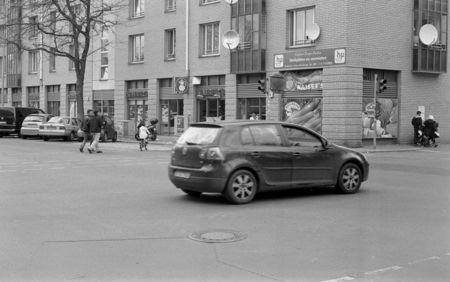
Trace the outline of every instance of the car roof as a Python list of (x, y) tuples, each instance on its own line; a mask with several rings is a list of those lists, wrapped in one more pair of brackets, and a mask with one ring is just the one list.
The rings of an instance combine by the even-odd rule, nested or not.
[(28, 115), (29, 116), (52, 116), (52, 114), (47, 114), (39, 113), (36, 113)]

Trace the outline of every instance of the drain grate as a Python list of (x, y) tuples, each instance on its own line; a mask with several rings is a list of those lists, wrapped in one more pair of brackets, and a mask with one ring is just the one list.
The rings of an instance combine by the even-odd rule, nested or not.
[(192, 233), (188, 237), (192, 240), (207, 243), (227, 243), (239, 241), (246, 239), (247, 235), (241, 232), (232, 230), (216, 229), (211, 230), (206, 230)]

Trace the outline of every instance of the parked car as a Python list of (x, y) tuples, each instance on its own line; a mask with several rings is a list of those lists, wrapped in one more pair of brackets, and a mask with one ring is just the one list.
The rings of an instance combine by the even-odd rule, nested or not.
[(48, 114), (33, 114), (26, 117), (23, 122), (20, 130), (20, 134), (23, 139), (25, 139), (28, 137), (35, 137), (39, 136), (39, 126), (49, 121), (53, 116), (54, 115)]
[(26, 107), (0, 107), (0, 138), (12, 134), (16, 134), (20, 135), (20, 131), (23, 121), (28, 115), (33, 114), (44, 114), (43, 110), (34, 108)]
[[(114, 126), (114, 121), (108, 116), (102, 116), (104, 127), (104, 128), (101, 132), (100, 141), (105, 142), (110, 139), (112, 142), (116, 142), (118, 134)], [(83, 133), (80, 127), (77, 133), (78, 142), (79, 141), (83, 141)], [(87, 116), (84, 117), (87, 118)]]
[(46, 142), (51, 138), (59, 138), (63, 139), (67, 141), (73, 141), (76, 137), (76, 133), (81, 125), (81, 121), (79, 119), (70, 117), (64, 117), (56, 116), (58, 117), (53, 117), (47, 122), (39, 126), (39, 134)]
[(172, 151), (169, 169), (169, 178), (174, 185), (190, 195), (199, 195), (203, 193), (222, 193), (229, 202), (236, 204), (243, 204), (251, 202), (256, 193), (271, 190), (326, 186), (334, 186), (339, 191), (346, 194), (355, 193), (360, 189), (361, 183), (368, 179), (369, 171), (369, 163), (362, 154), (347, 148), (332, 144), (319, 134), (301, 126), (280, 122), (258, 121), (235, 121), (233, 122), (207, 123), (198, 123), (191, 125), (178, 140)]

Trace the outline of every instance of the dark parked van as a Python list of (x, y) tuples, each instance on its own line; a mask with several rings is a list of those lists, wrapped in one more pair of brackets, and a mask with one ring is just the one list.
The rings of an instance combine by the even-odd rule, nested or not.
[(40, 109), (33, 108), (27, 107), (0, 107), (0, 137), (6, 136), (12, 134), (20, 134), (20, 129), (24, 120), (26, 116), (33, 114), (41, 114), (45, 112)]

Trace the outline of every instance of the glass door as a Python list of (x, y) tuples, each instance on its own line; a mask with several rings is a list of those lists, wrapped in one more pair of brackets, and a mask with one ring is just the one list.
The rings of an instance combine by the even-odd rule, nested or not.
[(218, 120), (225, 120), (225, 100), (218, 98), (207, 98), (205, 99), (201, 99), (197, 100), (197, 120), (200, 122), (206, 121), (210, 122), (214, 122)]
[(175, 132), (175, 117), (178, 115), (183, 115), (184, 102), (183, 99), (174, 99), (170, 100), (161, 100), (160, 104), (161, 110), (161, 135), (173, 135)]

